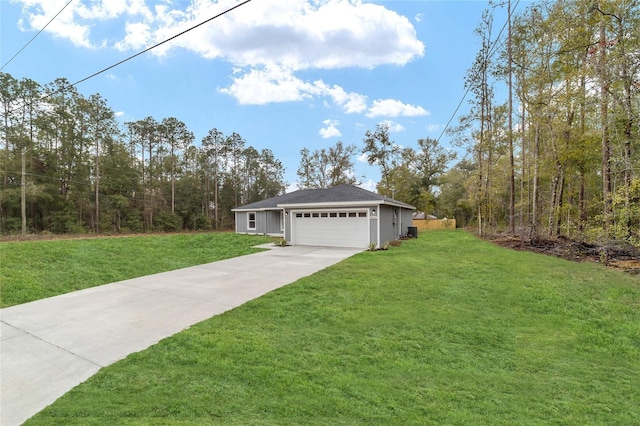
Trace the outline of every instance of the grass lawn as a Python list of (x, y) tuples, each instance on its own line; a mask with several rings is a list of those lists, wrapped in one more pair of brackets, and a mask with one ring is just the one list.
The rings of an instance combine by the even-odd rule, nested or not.
[(165, 271), (187, 267), (256, 252), (252, 246), (270, 241), (267, 237), (246, 236), (228, 232), (224, 233), (190, 234), (101, 238), (14, 242), (0, 243), (0, 307), (6, 307), (95, 286)]
[(640, 279), (593, 264), (579, 264), (536, 254), (505, 250), (460, 231), (432, 231), (383, 252), (365, 252), (226, 313), (203, 322), (104, 369), (31, 419), (27, 424), (224, 425), (303, 425), (544, 424), (640, 424)]

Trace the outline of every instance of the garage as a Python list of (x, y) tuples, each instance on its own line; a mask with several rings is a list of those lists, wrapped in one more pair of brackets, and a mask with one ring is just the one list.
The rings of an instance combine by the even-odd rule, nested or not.
[(311, 245), (337, 247), (351, 247), (366, 248), (369, 244), (369, 222), (367, 209), (349, 210), (292, 211), (292, 243), (298, 245)]
[(247, 204), (234, 209), (236, 233), (268, 235), (282, 238), (287, 244), (332, 247), (359, 248), (364, 250), (371, 247), (379, 248), (386, 243), (400, 238), (408, 233), (408, 227), (412, 225), (413, 206), (353, 185), (344, 184), (328, 188), (302, 189)]

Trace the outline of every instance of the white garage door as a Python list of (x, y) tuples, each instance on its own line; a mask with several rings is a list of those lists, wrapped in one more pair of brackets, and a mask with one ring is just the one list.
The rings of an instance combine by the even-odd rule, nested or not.
[(316, 211), (292, 212), (293, 217), (292, 224), (292, 243), (298, 245), (308, 245), (342, 247), (351, 247), (366, 248), (369, 244), (369, 223), (367, 210), (334, 210), (330, 211)]

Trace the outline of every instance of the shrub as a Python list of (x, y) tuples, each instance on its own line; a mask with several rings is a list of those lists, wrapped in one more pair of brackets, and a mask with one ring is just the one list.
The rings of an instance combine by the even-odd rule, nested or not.
[(180, 231), (182, 228), (182, 219), (180, 216), (169, 213), (159, 213), (154, 219), (155, 228), (162, 231), (167, 232), (171, 232)]

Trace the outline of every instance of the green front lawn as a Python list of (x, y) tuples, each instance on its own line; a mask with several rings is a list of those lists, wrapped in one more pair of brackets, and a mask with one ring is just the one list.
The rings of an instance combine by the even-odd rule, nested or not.
[(56, 240), (0, 243), (0, 307), (6, 307), (99, 285), (220, 260), (256, 252), (251, 246), (271, 241), (271, 238), (240, 235), (228, 233), (187, 234)]
[(540, 424), (640, 424), (640, 279), (593, 264), (580, 264), (535, 254), (505, 250), (460, 231), (433, 231), (383, 252), (365, 252), (224, 314), (214, 317), (106, 368), (35, 416), (28, 424), (245, 425), (307, 425)]

